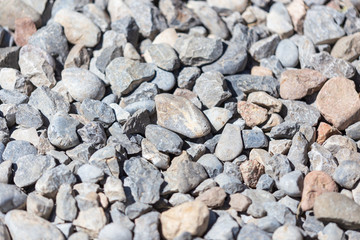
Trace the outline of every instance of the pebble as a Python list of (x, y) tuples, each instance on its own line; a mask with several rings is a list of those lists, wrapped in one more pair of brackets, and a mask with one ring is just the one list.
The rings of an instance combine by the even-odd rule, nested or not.
[(159, 219), (160, 215), (159, 213), (152, 211), (154, 212), (147, 213), (143, 215), (136, 219), (135, 219), (134, 240), (149, 239), (160, 239), (160, 234), (158, 230), (159, 224)]
[(251, 47), (249, 50), (250, 55), (257, 61), (260, 61), (261, 59), (269, 57), (275, 53), (278, 43), (279, 45), (280, 39), (279, 35), (275, 34), (271, 36), (258, 41), (251, 45)]
[(97, 100), (88, 99), (88, 98), (81, 103), (80, 108), (80, 114), (86, 119), (89, 121), (96, 121), (98, 122), (105, 127), (107, 127), (112, 124), (115, 120), (115, 115), (113, 109), (108, 105), (107, 104)]
[(281, 177), (278, 184), (277, 183), (277, 187), (285, 192), (288, 196), (293, 197), (300, 197), (303, 189), (303, 182), (304, 180), (302, 172), (296, 170), (286, 174)]
[(169, 166), (170, 159), (169, 156), (158, 151), (155, 145), (147, 139), (143, 139), (141, 143), (142, 151), (142, 157), (148, 160), (157, 167), (161, 169), (167, 169)]
[(292, 171), (291, 164), (290, 166), (290, 162), (285, 155), (278, 154), (274, 154), (271, 158), (266, 159), (265, 166), (265, 173), (266, 173), (270, 176), (276, 181), (279, 181), (283, 176)]
[(175, 51), (170, 45), (162, 43), (163, 44), (153, 44), (148, 47), (144, 54), (145, 61), (148, 63), (153, 63), (157, 65), (160, 68), (167, 71), (172, 71), (180, 67), (180, 62)]
[(350, 35), (339, 39), (334, 46), (331, 51), (331, 56), (345, 60), (350, 62), (354, 60), (359, 57), (360, 53), (360, 45), (358, 45), (358, 39), (360, 38), (360, 34), (356, 33), (351, 35)]
[(237, 235), (237, 240), (244, 239), (249, 238), (247, 239), (252, 239), (254, 238), (260, 240), (270, 240), (271, 238), (271, 236), (266, 232), (260, 229), (260, 228), (253, 224), (246, 224), (246, 225), (242, 227), (240, 231), (238, 237)]
[(245, 121), (245, 122), (248, 127), (254, 127), (263, 123), (268, 119), (268, 112), (266, 109), (259, 106), (255, 104), (246, 102), (244, 101), (239, 101), (237, 107), (238, 111), (241, 116)]
[(292, 24), (291, 19), (285, 6), (283, 3), (279, 2), (272, 5), (267, 16), (266, 21), (266, 25), (269, 30), (276, 33), (282, 38), (286, 38), (292, 35), (293, 33), (293, 28)]
[(302, 234), (298, 227), (289, 225), (285, 225), (280, 227), (273, 233), (272, 239), (277, 240), (302, 240), (303, 238)]
[(243, 143), (241, 136), (241, 130), (239, 126), (232, 124), (227, 123), (229, 124), (226, 124), (219, 140), (215, 150), (215, 156), (219, 158), (222, 161), (230, 161), (234, 159), (238, 156), (239, 156), (243, 149), (244, 148)]
[(339, 193), (331, 192), (327, 192), (322, 194), (315, 199), (314, 208), (315, 217), (322, 221), (329, 221), (333, 222), (346, 229), (357, 229), (360, 224), (359, 214), (360, 208), (355, 202), (344, 195)]
[(287, 155), (288, 159), (296, 166), (297, 164), (301, 164), (306, 165), (308, 162), (308, 157), (307, 152), (308, 154), (309, 143), (306, 138), (301, 132), (297, 132), (294, 136), (291, 143), (291, 146)]
[(201, 164), (203, 166), (207, 173), (210, 178), (213, 178), (223, 172), (223, 166), (222, 164), (216, 156), (212, 154), (204, 154), (204, 155), (200, 157), (197, 161), (197, 163)]
[(356, 161), (347, 160), (340, 163), (338, 167), (335, 170), (332, 177), (333, 177), (334, 181), (342, 187), (349, 189), (353, 189), (360, 178), (360, 176), (358, 173), (360, 169), (360, 163)]
[(239, 225), (238, 224), (231, 215), (231, 214), (224, 212), (221, 211), (221, 214), (216, 220), (210, 231), (208, 231), (204, 237), (206, 239), (222, 238), (223, 239), (234, 239), (234, 238), (238, 233), (240, 229)]
[(176, 80), (174, 76), (175, 75), (170, 72), (169, 72), (157, 67), (155, 67), (155, 72), (156, 72), (155, 76), (151, 82), (151, 83), (156, 84), (156, 85), (160, 90), (165, 91), (169, 91), (173, 89), (176, 84)]
[(37, 154), (37, 150), (33, 145), (26, 141), (20, 140), (16, 140), (14, 141), (10, 141), (6, 146), (2, 153), (2, 160), (5, 161), (10, 160), (12, 163), (16, 163), (21, 157), (31, 154)]
[(110, 19), (107, 13), (101, 9), (95, 4), (93, 4), (89, 3), (83, 7), (83, 14), (87, 17), (96, 25), (100, 28), (102, 32), (105, 32), (108, 28), (110, 23)]
[(240, 165), (240, 169), (244, 183), (248, 186), (252, 188), (256, 188), (258, 181), (261, 175), (264, 174), (265, 170), (264, 166), (260, 163), (257, 161), (253, 159), (251, 159), (249, 160), (244, 162)]
[[(98, 235), (100, 231), (105, 225), (107, 220), (103, 210), (101, 207), (93, 207), (83, 211), (79, 211), (79, 213), (77, 217), (73, 222), (74, 225), (89, 234), (89, 236), (93, 238), (97, 236)], [(88, 219), (94, 219), (94, 221), (88, 221)]]
[(308, 152), (309, 159), (310, 163), (310, 171), (315, 171), (313, 170), (322, 171), (332, 176), (337, 166), (337, 164), (336, 160), (330, 151), (325, 148), (317, 143), (313, 143), (311, 146), (311, 151)]
[(257, 127), (255, 127), (251, 130), (242, 130), (242, 135), (244, 146), (245, 149), (260, 148), (264, 148), (268, 147), (268, 140), (267, 138), (261, 129)]
[(0, 183), (0, 188), (2, 193), (0, 199), (0, 211), (4, 214), (14, 209), (22, 209), (25, 207), (26, 203), (27, 195), (18, 187), (17, 186), (3, 183)]
[[(285, 110), (279, 114), (284, 116), (285, 123), (286, 122), (294, 122), (298, 124), (306, 124), (312, 126), (316, 126), (321, 116), (320, 112), (316, 107), (309, 105), (308, 105), (304, 102), (300, 101), (286, 100), (282, 100), (283, 106), (283, 110)], [(286, 115), (282, 115), (286, 113)]]
[(224, 189), (227, 194), (232, 194), (237, 193), (243, 191), (246, 187), (239, 178), (229, 174), (225, 173), (221, 173), (214, 178), (215, 182), (222, 188)]
[(318, 233), (318, 236), (319, 240), (328, 239), (341, 239), (341, 240), (345, 239), (345, 234), (343, 230), (338, 227), (335, 223), (330, 223), (325, 226), (325, 227), (322, 231)]
[(206, 204), (207, 207), (212, 208), (217, 208), (221, 207), (224, 203), (226, 196), (227, 196), (225, 192), (222, 188), (218, 187), (213, 187), (199, 194), (199, 196), (194, 200), (199, 201), (200, 201)]
[(76, 201), (74, 197), (73, 198), (72, 188), (70, 184), (62, 184), (60, 187), (56, 196), (56, 216), (65, 221), (72, 221), (76, 218), (77, 214), (78, 209), (77, 211)]
[(233, 115), (229, 109), (217, 107), (213, 107), (202, 112), (204, 112), (215, 132), (217, 132), (223, 128), (228, 121), (232, 116)]
[(40, 217), (26, 212), (22, 210), (13, 210), (5, 215), (5, 223), (7, 226), (11, 235), (13, 240), (20, 239), (34, 239), (45, 238), (52, 239), (61, 240), (65, 239), (63, 235), (59, 229), (55, 226), (46, 220)]
[(45, 219), (48, 219), (53, 209), (54, 205), (54, 201), (43, 196), (39, 193), (35, 192), (33, 192), (28, 195), (26, 203), (28, 213), (36, 215)]
[[(192, 202), (188, 202), (172, 208), (162, 213), (160, 217), (161, 227), (162, 232), (163, 236), (167, 239), (172, 239), (176, 237), (185, 232), (189, 232), (192, 236), (202, 236), (205, 232), (207, 228), (209, 220), (210, 213), (205, 204), (200, 201), (194, 201)], [(173, 226), (178, 226), (174, 229)]]

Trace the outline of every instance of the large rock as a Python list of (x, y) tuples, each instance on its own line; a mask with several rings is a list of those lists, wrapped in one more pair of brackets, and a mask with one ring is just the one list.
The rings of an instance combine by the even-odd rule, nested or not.
[(88, 47), (94, 47), (98, 43), (100, 39), (101, 33), (100, 29), (88, 18), (84, 15), (78, 12), (63, 8), (57, 12), (54, 18), (54, 21), (60, 23), (64, 27), (64, 31), (67, 38), (70, 43), (75, 44), (82, 44)]
[(60, 230), (56, 226), (44, 219), (40, 217), (21, 210), (14, 210), (5, 215), (5, 222), (10, 232), (11, 236), (13, 240), (18, 240), (27, 239), (32, 240), (45, 239), (64, 240), (65, 238)]
[(163, 127), (183, 135), (190, 138), (198, 138), (206, 135), (210, 132), (211, 128), (210, 124), (206, 118), (200, 110), (188, 100), (185, 98), (176, 96), (169, 94), (160, 94), (155, 97), (156, 108), (157, 114), (157, 124)]
[(345, 78), (337, 77), (338, 78), (333, 78), (326, 82), (320, 91), (316, 99), (316, 103), (317, 107), (321, 113), (328, 122), (332, 123), (334, 127), (338, 128), (339, 130), (343, 130), (352, 124), (360, 120), (360, 99), (358, 94), (355, 88), (355, 83), (351, 80)]
[(327, 192), (322, 194), (315, 199), (314, 208), (315, 217), (321, 221), (330, 222), (328, 221), (334, 222), (343, 228), (348, 229), (359, 229), (360, 225), (360, 206), (352, 200), (346, 196), (342, 194), (333, 192)]
[(161, 214), (160, 218), (162, 233), (166, 239), (173, 239), (178, 236), (185, 232), (189, 232), (192, 236), (202, 236), (205, 232), (208, 226), (210, 212), (205, 204), (199, 201), (194, 201), (192, 202), (188, 202), (172, 208), (166, 211)]

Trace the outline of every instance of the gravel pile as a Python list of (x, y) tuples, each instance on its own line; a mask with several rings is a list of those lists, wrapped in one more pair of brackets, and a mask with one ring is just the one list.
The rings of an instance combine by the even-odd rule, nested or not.
[(6, 240), (40, 239), (101, 240), (142, 240), (175, 239), (243, 240), (360, 239), (360, 76), (360, 2), (331, 0), (208, 0), (204, 1), (160, 0), (0, 0), (0, 238)]

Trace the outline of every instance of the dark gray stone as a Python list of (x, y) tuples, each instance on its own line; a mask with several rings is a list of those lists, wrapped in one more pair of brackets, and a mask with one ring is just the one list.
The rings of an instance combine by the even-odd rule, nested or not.
[(273, 216), (279, 223), (283, 225), (285, 224), (292, 225), (296, 225), (296, 216), (292, 213), (290, 209), (283, 205), (278, 202), (268, 202), (263, 204), (268, 216)]
[(251, 130), (242, 130), (242, 136), (244, 144), (245, 149), (258, 148), (264, 148), (268, 147), (268, 140), (267, 138), (261, 129), (257, 127), (255, 127)]
[(136, 134), (138, 133), (144, 135), (146, 126), (150, 124), (149, 112), (145, 109), (139, 109), (127, 120), (123, 126), (123, 132), (126, 134)]
[(115, 115), (113, 109), (105, 103), (101, 102), (101, 101), (89, 99), (85, 99), (82, 103), (80, 107), (80, 112), (87, 120), (91, 121), (95, 121), (101, 123), (104, 127), (108, 127), (109, 126), (114, 122), (116, 121)]
[(286, 100), (281, 100), (282, 104), (283, 102), (283, 107), (280, 113), (280, 115), (284, 118), (285, 122), (289, 121), (298, 123), (299, 124), (307, 124), (311, 126), (316, 126), (321, 116), (320, 112), (319, 111), (316, 107), (309, 105), (308, 105), (304, 102), (300, 101)]
[(173, 154), (178, 155), (181, 153), (183, 144), (183, 140), (175, 133), (162, 127), (157, 125), (150, 124), (146, 126), (145, 133), (146, 138), (150, 140), (156, 147), (159, 151)]
[(125, 97), (122, 97), (121, 100), (120, 105), (123, 106), (129, 105), (129, 104), (141, 101), (148, 100), (154, 100), (154, 98), (158, 93), (158, 88), (156, 84), (155, 83), (143, 82), (140, 86), (136, 88), (134, 92), (133, 92), (129, 95)]
[(150, 63), (153, 63), (158, 67), (166, 71), (172, 71), (180, 67), (180, 62), (176, 53), (174, 49), (168, 44), (164, 43), (159, 43), (161, 44), (153, 44), (148, 47), (145, 52), (144, 55), (145, 60)]
[(259, 189), (268, 191), (272, 192), (273, 188), (274, 188), (275, 182), (268, 174), (262, 174), (259, 179), (256, 186), (256, 189)]
[(195, 67), (184, 67), (180, 72), (177, 79), (178, 87), (181, 88), (185, 88), (191, 90), (192, 90), (194, 83), (195, 85), (195, 80), (200, 76), (201, 72), (201, 71), (199, 68)]
[[(147, 110), (149, 115), (149, 116), (154, 114), (156, 112), (156, 108), (155, 101), (151, 100), (142, 100), (144, 101), (135, 102), (128, 105), (124, 108), (124, 112), (125, 111), (131, 115), (132, 115), (139, 110)], [(124, 120), (126, 121), (129, 119), (128, 117)]]
[(281, 139), (285, 138), (288, 139), (292, 139), (294, 135), (298, 132), (299, 128), (299, 124), (295, 122), (289, 121), (287, 121), (282, 123), (272, 128), (270, 132), (270, 137), (274, 138), (275, 139)]
[(355, 140), (355, 141), (360, 140), (360, 122), (356, 122), (345, 129), (346, 135), (352, 139)]
[(77, 130), (77, 132), (80, 136), (83, 142), (92, 144), (95, 149), (99, 149), (105, 147), (107, 139), (106, 134), (104, 128), (100, 123), (96, 122), (90, 122), (81, 128)]
[(135, 46), (137, 45), (139, 37), (139, 28), (134, 18), (130, 16), (124, 16), (124, 17), (112, 22), (111, 25), (111, 29), (121, 34), (125, 34), (126, 37), (128, 41), (129, 42)]
[(224, 189), (227, 194), (232, 194), (240, 192), (242, 192), (246, 187), (238, 178), (231, 175), (224, 173), (222, 173), (218, 175), (214, 179), (219, 186)]
[(19, 67), (18, 63), (20, 47), (7, 47), (3, 48), (0, 48), (0, 68), (12, 68), (19, 69)]

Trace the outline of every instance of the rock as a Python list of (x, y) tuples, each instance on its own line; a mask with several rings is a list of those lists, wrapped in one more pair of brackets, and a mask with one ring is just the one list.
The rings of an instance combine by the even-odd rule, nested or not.
[(0, 85), (3, 89), (10, 90), (16, 90), (19, 92), (29, 96), (32, 91), (33, 91), (33, 87), (29, 80), (21, 74), (18, 70), (11, 68), (2, 68), (0, 71)]
[(341, 240), (345, 239), (345, 235), (343, 230), (338, 227), (335, 223), (330, 223), (326, 225), (326, 226), (322, 231), (318, 233), (318, 237), (320, 240), (329, 239), (333, 239), (331, 238), (337, 239), (341, 239)]
[(28, 40), (28, 44), (35, 46), (45, 51), (52, 56), (59, 60), (59, 62), (63, 64), (65, 60), (68, 55), (68, 43), (66, 38), (64, 34), (64, 30), (60, 24), (56, 22), (50, 22), (45, 26), (44, 26), (34, 33)]
[(241, 130), (239, 126), (232, 124), (226, 124), (223, 131), (215, 150), (215, 155), (222, 161), (230, 161), (234, 159), (238, 156), (239, 156), (243, 149), (243, 142), (241, 136)]
[(183, 144), (183, 140), (176, 134), (162, 127), (157, 125), (150, 124), (146, 126), (145, 134), (146, 138), (150, 140), (156, 147), (158, 150), (164, 152), (178, 155), (181, 153), (181, 149)]
[(257, 61), (260, 61), (261, 59), (269, 57), (274, 54), (277, 46), (280, 41), (280, 39), (279, 35), (275, 34), (271, 36), (258, 41), (251, 45), (251, 47), (249, 50), (250, 55)]
[(37, 109), (49, 120), (58, 112), (68, 112), (70, 108), (70, 103), (65, 100), (63, 96), (47, 87), (40, 87), (33, 91), (29, 99), (29, 105), (30, 105)]
[(64, 165), (60, 165), (56, 167), (48, 170), (43, 173), (43, 174), (36, 183), (35, 186), (36, 191), (40, 192), (41, 194), (45, 196), (54, 197), (56, 194), (59, 188), (62, 184), (73, 184), (77, 181), (73, 173)]
[(244, 101), (239, 101), (238, 104), (238, 111), (241, 116), (245, 121), (247, 126), (252, 127), (259, 125), (265, 122), (268, 118), (268, 113), (266, 109), (258, 106), (252, 103), (248, 103)]
[(314, 70), (308, 69), (301, 69), (297, 70), (288, 70), (282, 73), (280, 81), (280, 96), (284, 99), (288, 99), (295, 100), (300, 99), (308, 95), (310, 95), (320, 90), (322, 86), (323, 86), (327, 79), (319, 72)]
[(276, 33), (282, 38), (286, 38), (292, 35), (293, 33), (293, 28), (292, 24), (291, 19), (286, 8), (284, 4), (279, 2), (272, 5), (267, 16), (266, 21), (266, 25), (269, 30)]
[[(331, 123), (340, 130), (343, 130), (353, 123), (359, 120), (360, 116), (359, 115), (359, 97), (355, 89), (355, 85), (353, 81), (343, 78), (332, 78), (326, 83), (319, 93), (316, 100), (316, 104), (318, 108), (327, 121)], [(327, 105), (331, 103), (331, 108)], [(342, 101), (338, 101), (339, 98)], [(336, 100), (334, 103), (334, 98)], [(339, 111), (341, 114), (339, 115)]]
[(332, 57), (329, 53), (325, 52), (319, 52), (321, 53), (314, 54), (310, 57), (309, 64), (316, 70), (322, 73), (325, 77), (329, 78), (342, 77), (349, 78), (353, 77), (356, 71), (355, 71), (353, 66), (345, 60)]
[(227, 194), (232, 194), (243, 191), (246, 187), (242, 182), (241, 179), (238, 178), (232, 175), (226, 173), (222, 173), (218, 175), (217, 175), (214, 180), (220, 187), (224, 189)]
[(89, 68), (90, 60), (90, 56), (87, 50), (84, 45), (80, 44), (77, 44), (72, 47), (68, 55), (64, 64), (64, 68), (82, 68), (87, 69)]
[(67, 184), (62, 184), (64, 185), (61, 185), (56, 196), (56, 216), (66, 221), (72, 221), (76, 218), (77, 212), (76, 200), (75, 199), (72, 194), (72, 190), (71, 185)]
[(14, 209), (22, 209), (25, 207), (27, 196), (21, 189), (14, 185), (7, 184), (3, 183), (0, 183), (0, 189), (2, 193), (0, 197), (0, 211), (4, 214)]
[(96, 121), (103, 125), (105, 127), (107, 127), (111, 125), (115, 120), (115, 115), (113, 109), (105, 103), (101, 102), (101, 101), (89, 99), (85, 99), (80, 106), (80, 111), (81, 115), (85, 117), (85, 119), (86, 119), (90, 121)]
[(39, 111), (30, 105), (28, 104), (21, 104), (17, 106), (17, 110), (15, 114), (16, 122), (16, 124), (18, 124), (22, 126), (22, 127), (29, 128), (33, 127), (37, 129), (41, 127), (43, 123), (42, 117)]
[(268, 109), (269, 113), (279, 113), (281, 110), (282, 106), (282, 102), (266, 93), (267, 92), (258, 91), (260, 92), (252, 92), (248, 95), (247, 100), (247, 102), (256, 104), (267, 109)]
[(22, 239), (32, 239), (47, 238), (52, 239), (61, 240), (65, 239), (63, 235), (59, 229), (55, 226), (46, 220), (42, 218), (22, 210), (14, 210), (5, 215), (5, 221), (13, 240)]
[(160, 239), (160, 234), (158, 230), (159, 224), (159, 220), (160, 214), (156, 212), (151, 212), (145, 214), (141, 216), (135, 220), (134, 239), (134, 240), (149, 239)]
[(355, 185), (358, 181), (360, 179), (360, 175), (358, 174), (360, 170), (360, 164), (359, 162), (347, 160), (348, 161), (341, 162), (339, 166), (335, 169), (333, 176), (334, 181), (337, 183), (342, 187), (349, 189), (353, 189)]
[(205, 65), (213, 62), (221, 56), (223, 52), (223, 47), (222, 43), (220, 39), (213, 39), (202, 37), (195, 37), (189, 36), (191, 37), (181, 37), (177, 39), (174, 48), (178, 52), (180, 60), (184, 65), (199, 66)]
[(214, 187), (209, 189), (204, 192), (199, 194), (199, 195), (196, 199), (196, 201), (200, 201), (204, 203), (210, 208), (216, 208), (221, 207), (224, 203), (226, 197), (226, 193), (225, 192), (222, 188), (218, 187)]
[(56, 165), (55, 161), (52, 157), (40, 155), (38, 156), (34, 154), (29, 154), (20, 158), (16, 161), (16, 165), (17, 169), (15, 173), (14, 179), (14, 183), (19, 187), (24, 187), (29, 186), (35, 183), (42, 175), (46, 171), (55, 167)]
[(258, 180), (258, 181), (256, 185), (256, 189), (264, 190), (268, 191), (272, 191), (275, 184), (275, 181), (267, 174), (262, 174)]
[[(324, 122), (320, 122), (319, 126), (317, 130), (317, 137), (318, 135), (316, 142), (320, 144), (323, 144), (327, 139), (333, 135), (341, 134), (341, 132), (332, 126)], [(352, 126), (350, 126), (346, 129), (348, 129)], [(353, 124), (354, 125), (357, 123)]]
[(355, 122), (355, 123), (347, 127), (345, 130), (347, 136), (356, 141), (359, 140), (360, 140), (360, 136), (358, 132), (359, 131), (360, 123), (360, 122)]
[(0, 67), (5, 68), (14, 68), (19, 69), (19, 67), (18, 63), (20, 47), (6, 47), (0, 49)]
[(28, 42), (28, 40), (32, 34), (33, 35), (36, 31), (36, 27), (35, 24), (32, 20), (32, 19), (28, 17), (23, 17), (25, 18), (17, 18), (15, 21), (15, 32), (14, 39), (17, 46), (25, 46)]
[(360, 53), (360, 45), (358, 45), (358, 39), (360, 38), (360, 34), (356, 33), (351, 35), (350, 35), (339, 39), (334, 46), (331, 51), (331, 56), (345, 60), (350, 62), (354, 60), (359, 57)]
[(83, 12), (85, 16), (89, 18), (92, 22), (100, 28), (102, 32), (105, 32), (108, 28), (110, 23), (110, 19), (107, 13), (101, 9), (95, 4), (93, 4), (89, 3), (83, 7)]
[(310, 170), (312, 171), (316, 170), (319, 171), (323, 171), (332, 176), (337, 166), (337, 163), (331, 152), (322, 146), (314, 142), (311, 146), (311, 150), (308, 154), (310, 162)]
[(285, 122), (294, 122), (298, 124), (306, 124), (312, 126), (316, 126), (321, 116), (320, 112), (319, 111), (316, 107), (309, 105), (308, 105), (304, 102), (300, 101), (284, 100), (282, 100), (283, 105), (282, 112), (280, 113), (284, 118)]
[(28, 101), (28, 97), (25, 95), (14, 90), (10, 91), (10, 90), (1, 89), (0, 92), (0, 101), (4, 103), (5, 104), (13, 104), (15, 105), (25, 103)]
[(106, 179), (106, 183), (104, 185), (104, 192), (110, 203), (117, 201), (124, 202), (126, 201), (126, 197), (123, 186), (121, 180), (115, 177), (109, 177)]
[(251, 69), (251, 75), (258, 76), (272, 76), (272, 72), (271, 69), (265, 67), (259, 66), (253, 66)]
[(292, 171), (292, 169), (289, 161), (285, 155), (277, 154), (276, 154), (271, 157), (272, 158), (267, 158), (265, 164), (265, 173), (267, 173), (272, 178), (276, 181), (279, 181), (283, 176)]
[(337, 155), (339, 151), (343, 148), (347, 149), (351, 151), (357, 151), (357, 147), (355, 141), (345, 136), (338, 135), (334, 135), (327, 139), (323, 145), (326, 149), (330, 151), (332, 154)]
[(139, 158), (132, 158), (124, 162), (124, 171), (128, 176), (128, 180), (130, 185), (131, 193), (136, 201), (143, 203), (152, 204), (158, 201), (160, 197), (160, 185), (165, 181), (161, 178), (161, 174), (158, 169), (147, 161), (143, 159), (138, 157)]
[(306, 14), (306, 6), (303, 0), (297, 0), (290, 2), (291, 3), (287, 6), (287, 10), (291, 18), (294, 28), (295, 31), (299, 33), (303, 33), (303, 25)]
[(230, 213), (226, 213), (225, 211), (220, 211), (217, 213), (221, 213), (214, 224), (213, 224), (211, 228), (206, 234), (204, 237), (206, 239), (214, 239), (218, 238), (227, 239), (233, 239), (238, 233), (240, 229), (239, 225), (231, 215)]
[(45, 219), (48, 219), (53, 209), (54, 205), (54, 201), (43, 196), (39, 193), (35, 192), (33, 192), (28, 195), (26, 204), (27, 212), (31, 214), (36, 215)]
[(166, 239), (172, 239), (178, 236), (184, 232), (188, 232), (194, 236), (202, 236), (206, 230), (208, 225), (209, 219), (209, 211), (204, 203), (197, 201), (188, 202), (172, 208), (166, 211), (161, 214), (160, 218), (162, 233)]
[(226, 91), (226, 89), (223, 75), (218, 72), (208, 72), (202, 74), (196, 81), (193, 90), (198, 96), (201, 101), (205, 107), (210, 108), (220, 105), (220, 104), (231, 96), (230, 92)]
[(257, 161), (253, 159), (251, 159), (249, 160), (244, 162), (240, 165), (240, 169), (244, 183), (248, 186), (252, 188), (255, 188), (261, 175), (264, 174), (265, 171), (264, 166)]
[(2, 161), (6, 161), (9, 160), (13, 163), (16, 163), (18, 159), (19, 159), (24, 156), (31, 154), (37, 154), (37, 150), (33, 145), (26, 141), (20, 140), (14, 140), (16, 141), (11, 141), (6, 145), (5, 149), (2, 153)]
[(281, 41), (280, 42), (276, 49), (276, 54), (275, 52), (276, 57), (280, 60), (281, 64), (285, 67), (296, 67), (298, 63), (298, 51), (297, 47), (291, 40), (285, 39)]
[(302, 240), (303, 238), (302, 234), (299, 228), (295, 226), (288, 225), (284, 225), (284, 226), (279, 227), (274, 233), (272, 238), (278, 240), (291, 240), (289, 239), (298, 240)]
[(242, 46), (235, 43), (230, 42), (227, 46), (224, 53), (218, 60), (211, 64), (203, 66), (202, 69), (203, 72), (216, 71), (217, 71), (224, 75), (228, 75), (235, 74), (244, 70), (246, 66), (247, 62), (247, 55), (246, 50), (247, 49)]
[(282, 176), (279, 181), (279, 184), (277, 184), (278, 188), (284, 191), (288, 196), (293, 197), (300, 197), (303, 189), (303, 181), (304, 179), (301, 171), (296, 170), (292, 172), (290, 172)]
[(163, 44), (153, 44), (148, 47), (144, 54), (145, 61), (148, 63), (155, 63), (158, 67), (167, 71), (172, 71), (175, 69), (179, 68), (180, 64), (179, 60), (175, 51), (170, 45), (162, 43)]
[(156, 73), (154, 78), (151, 82), (151, 83), (156, 84), (159, 89), (163, 91), (167, 92), (173, 89), (176, 83), (176, 81), (173, 73), (163, 70), (157, 67), (155, 67), (155, 71)]
[(123, 94), (126, 94), (130, 92), (144, 81), (148, 81), (153, 78), (155, 73), (154, 69), (152, 65), (119, 57), (110, 62), (110, 63), (106, 68), (106, 77), (110, 83), (113, 90), (115, 94), (119, 96)]
[(169, 202), (172, 206), (176, 206), (182, 204), (186, 202), (194, 201), (195, 199), (189, 194), (178, 193), (174, 193), (169, 200)]
[(271, 238), (268, 234), (268, 233), (262, 230), (255, 225), (253, 224), (247, 224), (242, 227), (240, 232), (238, 236), (237, 235), (237, 240), (246, 239), (251, 239), (266, 240), (270, 240)]
[(99, 29), (91, 20), (81, 13), (70, 10), (65, 8), (58, 11), (54, 17), (54, 21), (60, 24), (64, 27), (64, 30), (66, 37), (70, 43), (75, 44), (82, 44), (88, 47), (93, 47), (99, 42), (101, 33)]
[(242, 130), (242, 135), (244, 146), (245, 149), (258, 148), (264, 148), (268, 147), (268, 140), (267, 138), (261, 129), (257, 127), (252, 128), (254, 129), (248, 130)]
[(37, 87), (45, 86), (49, 87), (53, 87), (56, 83), (54, 75), (55, 63), (54, 59), (46, 52), (38, 47), (30, 45), (25, 45), (27, 46), (22, 47), (20, 51), (19, 60), (19, 64), (22, 74), (29, 78), (30, 82)]
[(223, 171), (223, 166), (222, 164), (215, 155), (211, 154), (204, 154), (204, 155), (200, 157), (197, 161), (197, 163), (201, 164), (203, 166), (207, 173), (209, 177), (213, 178), (215, 177)]
[(305, 137), (301, 132), (297, 132), (293, 137), (291, 146), (287, 155), (288, 158), (295, 166), (299, 164), (307, 165), (308, 161), (308, 153), (309, 143)]
[(251, 199), (244, 195), (239, 193), (234, 194), (230, 195), (230, 201), (229, 203), (230, 207), (234, 209), (239, 212), (246, 212), (247, 209), (250, 205), (252, 203)]
[[(103, 227), (106, 225), (107, 220), (104, 212), (102, 208), (100, 207), (93, 207), (83, 211), (80, 211), (77, 217), (73, 222), (74, 225), (79, 228), (88, 233), (93, 238), (95, 238)], [(89, 219), (93, 219), (93, 221), (89, 221)]]
[(201, 137), (207, 135), (210, 131), (210, 124), (200, 110), (195, 107), (190, 101), (182, 97), (179, 97), (168, 94), (160, 94), (155, 97), (156, 108), (157, 110), (157, 124), (163, 127), (183, 135), (190, 138), (196, 138)]
[(201, 72), (199, 68), (195, 67), (184, 67), (179, 73), (177, 80), (179, 88), (193, 89), (192, 88), (196, 79), (199, 77)]
[(280, 154), (287, 155), (288, 152), (291, 146), (292, 142), (291, 140), (285, 139), (282, 139), (278, 140), (271, 140), (269, 143), (269, 153), (272, 154)]
[(333, 222), (346, 229), (358, 229), (360, 222), (359, 216), (360, 211), (360, 207), (354, 201), (343, 195), (339, 193), (331, 192), (327, 192), (322, 194), (315, 199), (314, 208), (315, 217), (321, 221), (329, 221)]
[(167, 169), (169, 166), (170, 159), (169, 156), (158, 151), (155, 145), (147, 139), (143, 139), (141, 143), (142, 149), (142, 157), (148, 160), (154, 164), (157, 167), (161, 169)]
[(136, 202), (126, 207), (125, 212), (126, 216), (130, 217), (128, 218), (132, 220), (133, 220), (138, 217), (145, 213), (149, 212), (150, 211), (152, 207), (150, 205), (138, 202)]
[[(338, 25), (334, 21), (333, 15), (328, 12), (318, 9), (311, 9), (307, 11), (304, 23), (304, 34), (311, 39), (313, 43), (317, 45), (322, 44), (331, 44), (336, 42), (336, 40), (343, 36), (345, 33), (343, 29)], [(315, 27), (314, 23), (317, 23)]]
[(213, 128), (216, 132), (222, 129), (223, 127), (232, 116), (232, 115), (231, 111), (225, 108), (213, 107), (209, 109), (204, 111), (204, 113), (208, 119), (211, 124)]
[(137, 45), (139, 36), (139, 28), (134, 18), (129, 15), (130, 16), (125, 16), (115, 21), (112, 21), (111, 25), (111, 29), (117, 32), (117, 33), (124, 34), (129, 43), (130, 43), (135, 46)]
[(80, 166), (77, 171), (77, 174), (82, 182), (96, 183), (104, 178), (104, 172), (99, 168), (95, 166), (89, 164), (85, 164), (81, 166)]

